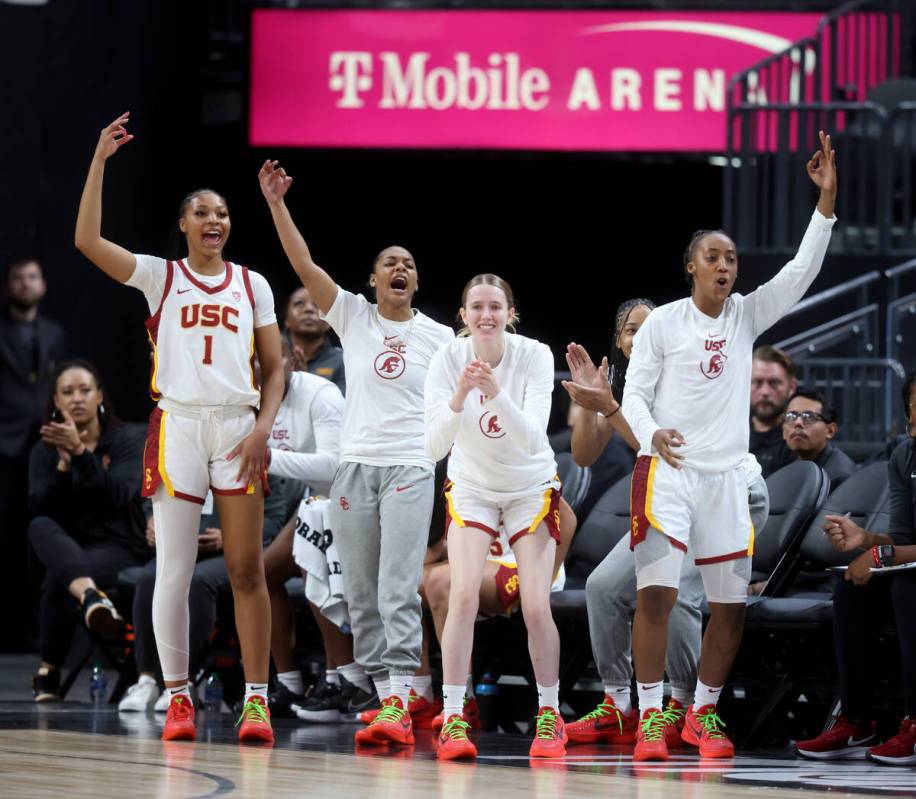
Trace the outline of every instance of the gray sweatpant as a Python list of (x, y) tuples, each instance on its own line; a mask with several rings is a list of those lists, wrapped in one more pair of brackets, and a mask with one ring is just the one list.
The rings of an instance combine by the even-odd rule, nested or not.
[(422, 638), (420, 598), (418, 592), (428, 537), (434, 496), (434, 472), (415, 466), (380, 467), (348, 462), (340, 463), (331, 490), (331, 524), (340, 557), (354, 643), (355, 658), (373, 680), (385, 680), (391, 675), (412, 675), (419, 667)]
[[(586, 584), (587, 609), (594, 660), (604, 685), (629, 686), (633, 676), (631, 653), (631, 619), (636, 604), (636, 580), (634, 556), (629, 547), (629, 536), (625, 535), (590, 575)], [(701, 604), (704, 597), (704, 588), (700, 571), (689, 554), (685, 559), (676, 602), (669, 617), (666, 662), (666, 673), (672, 686), (689, 691), (694, 691), (697, 678), (702, 636), (702, 619)], [(749, 485), (749, 509), (756, 534), (762, 530), (769, 512), (769, 496), (764, 479), (758, 474)]]

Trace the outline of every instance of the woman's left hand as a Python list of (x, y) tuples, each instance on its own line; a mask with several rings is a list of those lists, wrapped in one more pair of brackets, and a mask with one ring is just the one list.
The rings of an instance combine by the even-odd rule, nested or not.
[(484, 361), (474, 360), (468, 366), (466, 370), (469, 379), (473, 384), (477, 388), (489, 399), (496, 397), (500, 391), (500, 387), (494, 376), (492, 367)]
[(50, 422), (40, 427), (40, 436), (44, 442), (71, 455), (79, 456), (85, 451), (84, 434), (80, 433), (69, 414), (62, 410), (61, 412), (64, 418), (64, 422)]
[(265, 459), (267, 446), (268, 434), (260, 431), (256, 428), (253, 432), (240, 443), (226, 458), (231, 461), (238, 456), (240, 460), (237, 480), (248, 485), (256, 484), (260, 479), (265, 467)]
[(856, 586), (864, 586), (868, 584), (874, 575), (870, 568), (874, 565), (874, 556), (869, 549), (850, 563), (844, 576), (845, 580), (853, 582)]

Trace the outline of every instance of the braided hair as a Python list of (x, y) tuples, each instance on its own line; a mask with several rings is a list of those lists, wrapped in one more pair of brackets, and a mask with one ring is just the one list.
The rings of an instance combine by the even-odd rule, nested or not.
[(616, 312), (614, 335), (611, 343), (610, 372), (610, 381), (613, 395), (617, 403), (621, 402), (626, 379), (628, 360), (624, 355), (618, 344), (620, 336), (633, 309), (639, 306), (644, 306), (651, 310), (657, 306), (652, 301), (644, 298), (633, 298), (620, 304)]
[(694, 284), (693, 276), (688, 270), (688, 265), (694, 258), (695, 249), (702, 239), (711, 234), (719, 234), (731, 238), (725, 231), (720, 229), (712, 230), (703, 229), (694, 232), (684, 253), (683, 260), (683, 269), (686, 282), (693, 288)]

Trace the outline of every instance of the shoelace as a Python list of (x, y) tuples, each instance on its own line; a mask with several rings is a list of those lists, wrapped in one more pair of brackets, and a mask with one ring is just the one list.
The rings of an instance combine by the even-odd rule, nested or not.
[(657, 741), (663, 739), (667, 722), (665, 713), (660, 711), (650, 711), (648, 716), (640, 721), (644, 741)]
[(556, 725), (557, 715), (550, 710), (545, 710), (537, 717), (536, 728), (536, 738), (543, 739), (552, 739), (556, 737)]
[(471, 726), (459, 716), (446, 724), (442, 727), (442, 735), (447, 736), (452, 740), (468, 740), (467, 730)]
[(622, 712), (614, 705), (602, 701), (595, 709), (584, 716), (580, 721), (595, 720), (616, 714), (616, 718), (621, 734), (623, 733)]
[(251, 722), (259, 722), (268, 723), (268, 718), (266, 708), (259, 702), (251, 700), (245, 703), (240, 717), (236, 723), (236, 727), (244, 721)]
[(391, 722), (400, 723), (407, 711), (404, 709), (393, 704), (382, 705), (382, 707), (373, 723), (386, 721)]
[(695, 717), (705, 729), (709, 738), (724, 738), (726, 737), (721, 728), (725, 726), (724, 722), (713, 710)]
[(686, 716), (686, 711), (684, 708), (674, 707), (669, 704), (663, 712), (663, 714), (669, 724), (675, 724)]

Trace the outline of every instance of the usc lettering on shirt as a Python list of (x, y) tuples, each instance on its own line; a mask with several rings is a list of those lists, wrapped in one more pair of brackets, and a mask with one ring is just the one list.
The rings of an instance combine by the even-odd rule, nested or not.
[[(194, 274), (181, 259), (174, 262), (138, 254), (136, 270), (127, 283), (144, 291), (151, 311), (146, 327), (153, 352), (150, 391), (155, 401), (164, 396), (174, 401), (195, 405), (258, 405), (260, 393), (254, 371), (254, 329), (275, 321), (272, 296), (264, 278), (227, 261), (223, 275), (203, 276)], [(263, 307), (259, 306), (255, 285), (259, 291)]]
[(423, 392), (428, 367), (433, 356), (441, 347), (454, 339), (454, 331), (417, 311), (413, 321), (397, 322), (380, 318), (376, 305), (357, 295), (338, 287), (337, 297), (325, 317), (341, 340), (347, 384), (347, 390), (341, 434), (341, 461), (361, 463), (374, 466), (415, 465), (432, 470), (435, 462), (426, 454), (424, 442), (424, 415)]

